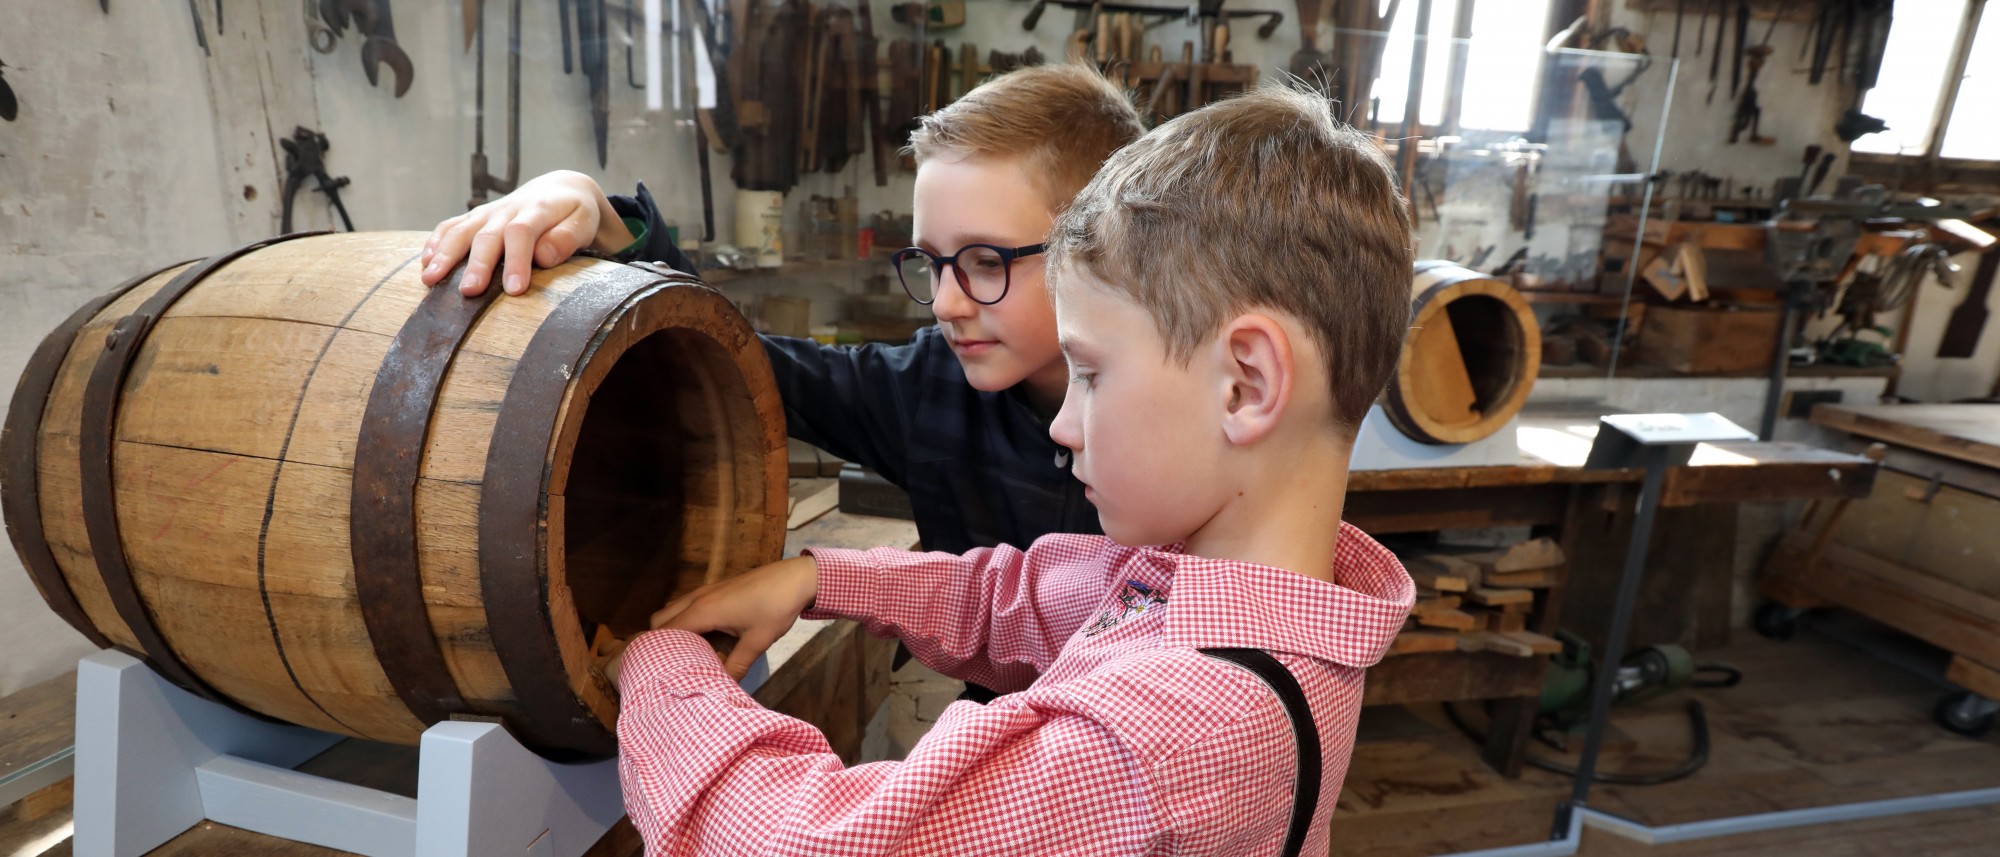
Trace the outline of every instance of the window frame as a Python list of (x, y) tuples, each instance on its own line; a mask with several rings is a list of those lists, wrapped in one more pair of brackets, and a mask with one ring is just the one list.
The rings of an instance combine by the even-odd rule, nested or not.
[(1944, 158), (1941, 153), (1983, 15), (1986, 11), (1987, 0), (1967, 0), (1966, 10), (1959, 24), (1946, 74), (1937, 94), (1924, 150), (1920, 153), (1885, 153), (1849, 151), (1850, 173), (1868, 180), (1888, 182), (1903, 190), (1925, 192), (1981, 192), (2000, 189), (2000, 159)]

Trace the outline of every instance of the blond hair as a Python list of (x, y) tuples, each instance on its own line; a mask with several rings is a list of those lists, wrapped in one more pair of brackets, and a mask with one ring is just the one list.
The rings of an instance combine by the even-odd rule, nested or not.
[(1328, 99), (1281, 85), (1270, 85), (1168, 121), (1112, 156), (1056, 222), (1047, 248), (1052, 287), (1066, 265), (1077, 266), (1128, 294), (1152, 316), (1172, 356), (1184, 363), (1233, 316), (1257, 307), (1291, 315), (1311, 333), (1326, 359), (1337, 424), (1351, 434), (1393, 374), (1410, 317), (1411, 226), (1405, 200), (1397, 189), (1390, 164), (1371, 139), (1334, 119)]
[(1105, 159), (1145, 130), (1128, 96), (1087, 64), (1058, 64), (1022, 68), (988, 80), (945, 108), (923, 117), (911, 137), (909, 149), (920, 163), (940, 156), (1018, 158), (1055, 210), (1061, 210), (1090, 179)]

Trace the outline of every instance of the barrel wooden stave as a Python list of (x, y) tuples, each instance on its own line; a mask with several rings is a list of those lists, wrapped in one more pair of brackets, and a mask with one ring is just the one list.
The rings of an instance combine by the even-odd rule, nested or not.
[[(335, 275), (303, 260), (328, 252), (310, 239), (267, 247), (220, 268), (167, 311), (137, 355), (120, 407), (113, 450), (121, 535), (136, 585), (172, 651), (217, 690), (259, 712), (318, 728), (386, 740), (414, 741), (424, 726), (404, 708), (378, 660), (355, 598), (352, 548), (347, 542), (355, 447), (365, 406), (394, 338), (424, 295), (409, 256), (420, 237), (348, 236), (346, 252), (370, 270)], [(559, 437), (550, 442), (547, 558), (551, 619), (573, 690), (604, 724), (616, 717), (613, 690), (591, 672), (579, 607), (628, 630), (651, 610), (624, 603), (646, 603), (778, 556), (783, 537), (783, 422), (761, 347), (724, 299), (706, 290), (678, 286), (643, 296), (617, 312), (565, 397)], [(486, 615), (478, 553), (480, 493), (496, 416), (528, 343), (554, 308), (608, 263), (580, 260), (539, 274), (529, 296), (496, 300), (470, 328), (440, 387), (415, 490), (417, 557), (428, 615), (449, 671), (473, 713), (512, 715), (516, 700)], [(676, 556), (650, 558), (648, 584), (621, 588), (612, 570), (632, 571), (614, 552), (578, 574), (583, 588), (573, 604), (565, 585), (564, 482), (568, 463), (595, 392), (625, 352), (636, 346), (651, 363), (648, 373), (673, 372), (670, 415), (717, 409), (682, 445), (659, 456), (689, 456)], [(138, 647), (106, 595), (81, 520), (76, 407), (108, 329), (179, 272), (173, 269), (142, 284), (85, 323), (73, 338), (38, 430), (43, 533), (87, 617), (119, 646)], [(575, 500), (588, 507), (617, 501), (586, 485)], [(720, 514), (701, 505), (739, 493), (743, 502)], [(679, 319), (708, 329), (648, 334)], [(659, 355), (682, 358), (706, 350), (696, 372)], [(646, 400), (628, 380), (610, 399)], [(588, 545), (575, 552), (585, 567), (594, 560)], [(667, 570), (680, 575), (673, 586), (658, 581)]]

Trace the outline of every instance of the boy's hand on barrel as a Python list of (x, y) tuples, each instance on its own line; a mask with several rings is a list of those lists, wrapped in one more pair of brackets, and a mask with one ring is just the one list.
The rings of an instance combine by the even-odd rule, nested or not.
[(807, 555), (767, 565), (738, 576), (701, 587), (673, 601), (652, 615), (653, 628), (669, 628), (703, 634), (718, 631), (738, 637), (734, 646), (722, 657), (725, 670), (734, 679), (742, 680), (755, 660), (789, 629), (817, 595), (817, 564)]
[(426, 242), (420, 261), (423, 266), (421, 279), (428, 286), (438, 285), (462, 259), (466, 269), (459, 283), (460, 292), (468, 297), (481, 295), (492, 281), (496, 263), (503, 265), (501, 281), (507, 295), (522, 295), (528, 288), (533, 267), (554, 267), (585, 247), (609, 254), (623, 249), (635, 239), (592, 177), (565, 169), (534, 178), (508, 195), (441, 222)]

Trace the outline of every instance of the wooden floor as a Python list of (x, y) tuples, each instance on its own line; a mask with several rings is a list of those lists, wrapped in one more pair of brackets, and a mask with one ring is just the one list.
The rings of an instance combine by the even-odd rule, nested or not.
[[(1930, 713), (1941, 692), (1937, 685), (1806, 628), (1792, 641), (1777, 644), (1740, 631), (1730, 646), (1702, 653), (1697, 660), (1730, 662), (1745, 671), (1738, 687), (1684, 692), (1637, 707), (1616, 709), (1601, 769), (1661, 770), (1685, 757), (1691, 738), (1685, 700), (1698, 698), (1705, 707), (1713, 744), (1708, 765), (1683, 781), (1657, 786), (1599, 786), (1592, 792), (1592, 807), (1656, 826), (1767, 812), (2000, 786), (2000, 739), (1969, 740), (1936, 727)], [(1448, 722), (1440, 706), (1368, 709), (1333, 824), (1333, 855), (1413, 857), (1546, 841), (1556, 805), (1571, 789), (1567, 777), (1532, 769), (1511, 783), (1480, 764), (1474, 744)], [(2000, 806), (1902, 816), (1653, 847), (1587, 830), (1580, 853), (1592, 857), (1611, 855), (1894, 855), (2000, 855)], [(1535, 755), (1575, 761), (1536, 741)], [(1474, 705), (1465, 717), (1476, 729), (1484, 723)]]

